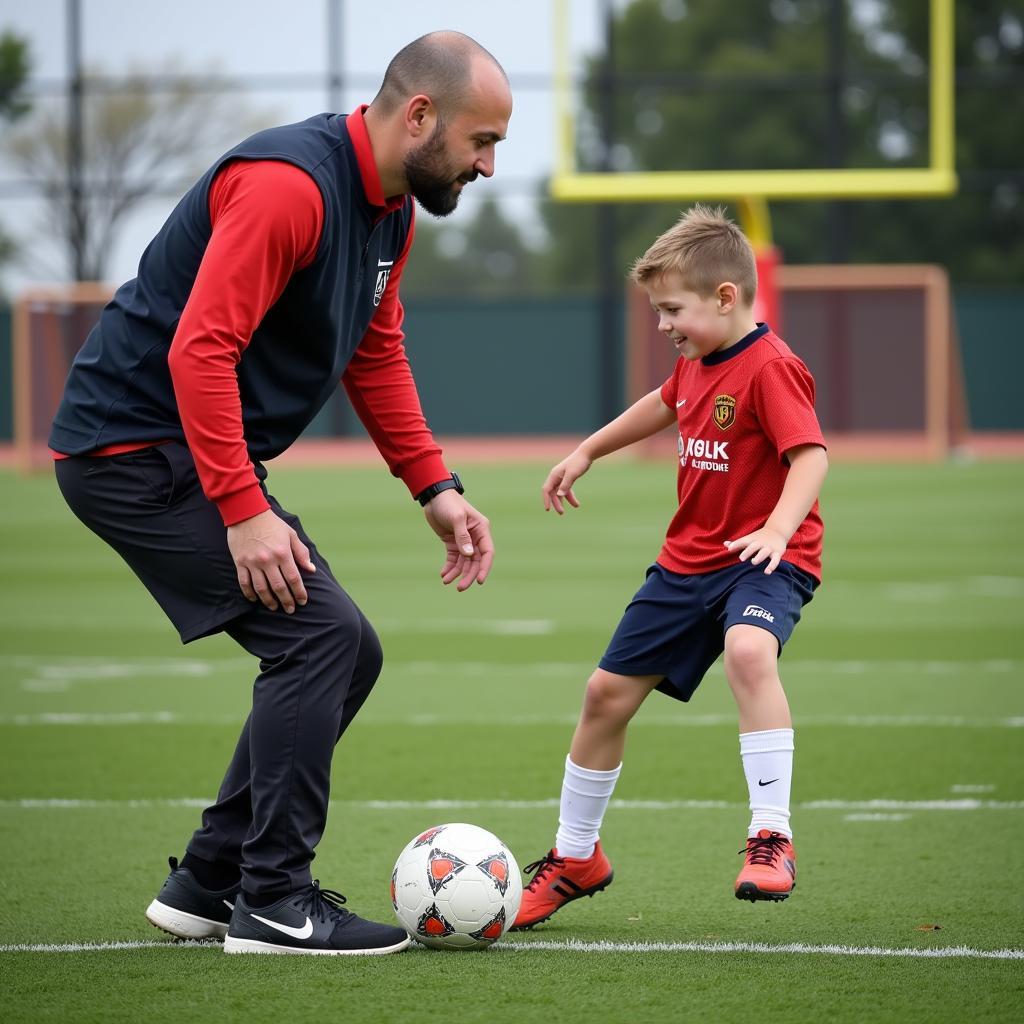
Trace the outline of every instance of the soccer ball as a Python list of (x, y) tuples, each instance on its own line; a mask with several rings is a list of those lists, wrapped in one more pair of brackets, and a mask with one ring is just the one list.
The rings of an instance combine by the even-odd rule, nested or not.
[(391, 900), (399, 922), (415, 940), (432, 948), (465, 950), (484, 949), (501, 937), (515, 920), (521, 902), (522, 884), (518, 865), (508, 848), (493, 834), (472, 824), (452, 823), (432, 827), (412, 839), (399, 855), (391, 879)]

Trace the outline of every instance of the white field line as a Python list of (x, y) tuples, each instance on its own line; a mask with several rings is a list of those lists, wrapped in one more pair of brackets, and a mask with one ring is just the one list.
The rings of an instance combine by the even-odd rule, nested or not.
[[(947, 812), (1000, 811), (1024, 811), (1024, 801), (1000, 801), (963, 798), (939, 800), (911, 800), (877, 799), (862, 801), (836, 800), (817, 800), (794, 804), (800, 810), (879, 814), (921, 811)], [(559, 807), (559, 799), (553, 798), (538, 800), (460, 800), (456, 799), (329, 801), (332, 808), (360, 811), (377, 811), (548, 810)], [(0, 809), (44, 810), (182, 808), (205, 808), (213, 802), (213, 798), (99, 799), (41, 798), (0, 799)], [(637, 800), (611, 799), (610, 810), (637, 811), (733, 810), (748, 808), (746, 803), (715, 800)]]
[[(33, 673), (39, 676), (76, 681), (105, 680), (155, 675), (205, 677), (217, 673), (246, 671), (255, 665), (255, 660), (244, 656), (215, 659), (136, 657), (117, 659), (83, 655), (0, 654), (0, 671)], [(1008, 673), (1024, 669), (1024, 660), (1009, 658), (967, 659), (787, 659), (782, 663), (786, 672), (825, 674), (950, 674), (959, 672)], [(559, 661), (521, 662), (409, 660), (388, 660), (388, 668), (393, 670), (443, 673), (468, 672), (510, 672), (530, 674), (589, 671), (594, 667), (591, 661)], [(466, 627), (468, 632), (490, 632), (496, 634), (543, 634), (551, 624), (542, 620), (509, 620)]]
[[(0, 715), (0, 726), (76, 726), (201, 725), (241, 726), (242, 716), (233, 714), (201, 715), (164, 710), (105, 712), (63, 711), (36, 712)], [(1024, 715), (980, 717), (917, 714), (897, 715), (797, 715), (793, 716), (795, 727), (1016, 729), (1024, 727)], [(578, 719), (578, 712), (561, 714), (495, 715), (470, 715), (425, 713), (394, 717), (381, 714), (364, 716), (362, 720), (368, 724), (434, 728), (447, 725), (534, 727), (544, 725), (574, 725)], [(662, 717), (640, 717), (631, 722), (631, 728), (663, 727), (676, 728), (736, 727), (736, 714), (732, 712), (684, 715), (676, 713)]]
[[(1011, 948), (990, 950), (961, 946), (921, 948), (910, 947), (894, 948), (874, 946), (815, 945), (801, 943), (779, 944), (735, 942), (624, 942), (568, 940), (563, 942), (543, 941), (503, 941), (495, 945), (495, 950), (505, 952), (550, 952), (631, 954), (670, 953), (742, 953), (796, 955), (868, 956), (893, 958), (934, 959), (977, 959), (1024, 960), (1024, 949)], [(16, 944), (0, 945), (0, 953), (57, 953), (104, 952), (143, 949), (181, 950), (186, 949), (221, 949), (220, 942), (124, 941), (100, 943)], [(431, 952), (415, 945), (411, 950), (423, 956)]]
[[(149, 678), (175, 677), (198, 680), (221, 674), (245, 677), (255, 673), (255, 661), (245, 658), (206, 660), (157, 657), (113, 660), (94, 657), (0, 654), (0, 685), (13, 682), (26, 693), (62, 693), (86, 684), (100, 684)], [(783, 674), (795, 676), (893, 676), (1024, 675), (1024, 660), (1003, 658), (974, 660), (908, 659), (876, 660), (785, 660)], [(514, 664), (479, 661), (415, 661), (389, 662), (385, 672), (391, 677), (442, 676), (448, 679), (512, 676), (518, 679), (568, 676), (584, 680), (594, 666), (589, 662), (527, 662)], [(470, 632), (489, 632), (495, 635), (542, 635), (554, 631), (554, 625), (546, 620), (500, 620), (489, 623), (478, 623)], [(708, 673), (715, 678), (724, 674), (719, 662)]]

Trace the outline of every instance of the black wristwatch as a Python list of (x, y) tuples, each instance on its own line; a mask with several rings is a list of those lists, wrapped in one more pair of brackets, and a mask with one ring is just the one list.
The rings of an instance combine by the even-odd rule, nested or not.
[(423, 507), (437, 495), (445, 490), (454, 489), (461, 495), (464, 494), (464, 487), (457, 473), (453, 472), (449, 478), (433, 484), (426, 488), (414, 497)]

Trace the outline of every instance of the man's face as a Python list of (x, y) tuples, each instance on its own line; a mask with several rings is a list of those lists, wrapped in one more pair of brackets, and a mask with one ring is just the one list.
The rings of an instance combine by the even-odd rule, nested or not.
[(456, 167), (448, 151), (445, 124), (439, 119), (433, 132), (420, 146), (410, 151), (405, 158), (404, 169), (411, 193), (425, 210), (437, 217), (445, 217), (456, 209), (463, 184), (476, 179), (477, 169), (461, 170)]
[(463, 186), (481, 176), (490, 177), (494, 172), (496, 143), (504, 139), (511, 113), (512, 100), (507, 83), (500, 71), (488, 62), (482, 62), (476, 67), (471, 91), (466, 101), (450, 120), (438, 119), (430, 136), (405, 156), (404, 170), (410, 191), (424, 209), (438, 217), (445, 217), (456, 209)]

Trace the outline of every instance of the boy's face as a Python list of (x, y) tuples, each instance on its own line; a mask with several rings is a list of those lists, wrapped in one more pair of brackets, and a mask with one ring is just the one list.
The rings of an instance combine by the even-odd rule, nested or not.
[(644, 284), (652, 306), (659, 318), (658, 329), (672, 341), (677, 351), (688, 360), (697, 360), (728, 346), (733, 340), (730, 333), (731, 324), (729, 314), (735, 306), (735, 301), (730, 302), (728, 296), (723, 298), (721, 287), (709, 297), (705, 298), (687, 289), (678, 273), (669, 273)]

